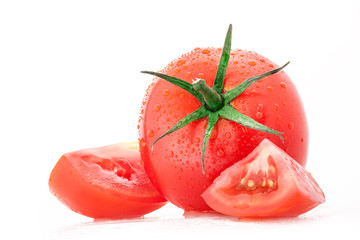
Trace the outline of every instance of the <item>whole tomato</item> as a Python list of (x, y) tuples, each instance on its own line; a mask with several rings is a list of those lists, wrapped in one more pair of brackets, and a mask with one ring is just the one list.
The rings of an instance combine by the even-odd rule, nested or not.
[[(192, 51), (169, 63), (160, 73), (144, 72), (157, 76), (150, 85), (144, 98), (139, 121), (139, 132), (140, 150), (145, 169), (153, 183), (167, 200), (186, 211), (205, 211), (210, 209), (201, 196), (217, 176), (225, 169), (247, 156), (264, 139), (268, 139), (274, 143), (282, 149), (299, 163), (304, 166), (306, 162), (308, 147), (308, 127), (304, 110), (300, 97), (293, 83), (285, 72), (270, 60), (254, 52), (237, 49), (230, 50), (231, 38), (231, 24), (225, 41), (224, 48), (196, 48)], [(211, 86), (217, 93), (208, 93)], [(238, 89), (240, 85), (244, 86), (242, 90)], [(198, 84), (207, 85), (200, 88)], [(194, 83), (198, 79), (203, 79)]]

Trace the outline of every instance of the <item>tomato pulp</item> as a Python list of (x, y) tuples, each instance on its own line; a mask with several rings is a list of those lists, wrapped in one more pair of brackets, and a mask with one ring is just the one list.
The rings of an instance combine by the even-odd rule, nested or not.
[[(145, 168), (151, 180), (160, 192), (172, 203), (185, 210), (196, 210), (201, 211), (210, 209), (200, 196), (205, 190), (222, 171), (241, 159), (245, 158), (262, 140), (266, 138), (272, 141), (302, 165), (306, 163), (308, 144), (308, 128), (304, 110), (300, 97), (293, 83), (285, 72), (281, 71), (256, 82), (232, 101), (229, 104), (239, 112), (271, 128), (283, 133), (284, 142), (277, 136), (248, 128), (220, 117), (213, 130), (205, 152), (205, 175), (202, 171), (201, 158), (201, 146), (208, 118), (203, 118), (193, 122), (160, 140), (153, 146), (154, 141), (167, 131), (181, 119), (198, 108), (201, 104), (196, 98), (184, 90), (159, 78), (155, 78), (149, 87), (142, 106), (139, 127), (140, 150)], [(165, 67), (161, 72), (184, 80), (190, 83), (197, 78), (204, 79), (208, 86), (212, 86), (214, 81), (219, 60), (222, 52), (222, 48), (197, 48), (175, 60)], [(229, 91), (247, 79), (273, 69), (278, 66), (268, 59), (254, 52), (236, 49), (232, 49), (229, 60), (224, 81), (224, 92)]]
[(324, 202), (325, 198), (324, 194), (315, 180), (304, 168), (282, 150), (265, 138), (257, 148), (245, 158), (222, 172), (219, 177), (215, 179), (213, 184), (201, 195), (210, 207), (223, 214), (241, 217), (294, 217), (306, 212)]
[(122, 143), (96, 148), (81, 150), (64, 154), (57, 163), (51, 173), (49, 181), (49, 186), (52, 193), (63, 203), (74, 211), (89, 217), (96, 218), (105, 218), (112, 219), (121, 218), (140, 217), (161, 207), (166, 204), (166, 200), (155, 189), (147, 176), (141, 163), (140, 154), (138, 150), (138, 143), (134, 144)]

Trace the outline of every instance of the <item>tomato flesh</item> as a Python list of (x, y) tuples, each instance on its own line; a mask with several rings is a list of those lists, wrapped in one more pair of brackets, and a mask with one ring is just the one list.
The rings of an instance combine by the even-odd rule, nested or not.
[(266, 139), (261, 142), (259, 146), (245, 158), (223, 171), (220, 175), (206, 191), (202, 195), (207, 204), (214, 210), (227, 215), (242, 217), (293, 217), (304, 213), (324, 202), (325, 198), (324, 194), (315, 180), (304, 168), (288, 155), (269, 140)]
[(62, 202), (74, 211), (86, 216), (94, 218), (107, 218), (111, 219), (137, 217), (142, 216), (159, 208), (166, 204), (166, 200), (155, 189), (148, 178), (141, 164), (140, 154), (136, 146), (127, 144), (116, 144), (103, 147), (88, 149), (72, 152), (63, 155), (59, 160), (52, 171), (50, 176), (49, 183), (50, 191)]

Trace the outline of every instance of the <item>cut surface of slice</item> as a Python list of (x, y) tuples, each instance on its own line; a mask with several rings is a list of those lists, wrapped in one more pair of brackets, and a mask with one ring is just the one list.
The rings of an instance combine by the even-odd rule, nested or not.
[(140, 155), (137, 144), (122, 143), (97, 148), (85, 149), (64, 154), (59, 160), (52, 171), (50, 176), (49, 183), (50, 191), (64, 204), (74, 211), (86, 216), (93, 218), (104, 218), (113, 219), (139, 217), (151, 212), (165, 205), (166, 201), (163, 197), (153, 186), (146, 174), (141, 162)]

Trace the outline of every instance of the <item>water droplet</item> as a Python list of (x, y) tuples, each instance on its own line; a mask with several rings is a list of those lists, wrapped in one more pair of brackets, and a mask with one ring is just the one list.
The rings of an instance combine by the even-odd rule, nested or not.
[(153, 130), (149, 130), (148, 133), (148, 137), (150, 137), (150, 138), (154, 136), (154, 134)]
[(217, 156), (222, 157), (225, 155), (224, 151), (221, 149), (220, 148), (217, 152)]
[(280, 84), (281, 88), (286, 89), (287, 87), (286, 83), (282, 82)]
[(165, 89), (163, 92), (164, 97), (165, 96), (168, 96), (170, 93), (169, 89)]
[(274, 104), (275, 110), (279, 110), (279, 105), (278, 104)]
[(231, 138), (231, 136), (232, 136), (230, 132), (228, 132), (225, 134), (226, 138)]
[(256, 62), (251, 60), (252, 61), (248, 61), (248, 64), (251, 66), (255, 66), (256, 64)]
[(263, 117), (263, 113), (259, 112), (256, 113), (256, 118), (259, 119), (261, 119)]
[(202, 50), (203, 55), (204, 54), (206, 54), (210, 53), (210, 50), (209, 49), (206, 49)]
[(241, 125), (242, 126), (240, 126), (243, 133), (247, 133), (247, 128), (246, 127)]
[(142, 138), (140, 141), (140, 145), (141, 147), (145, 147), (146, 144), (144, 139)]
[(217, 138), (218, 134), (218, 129), (216, 126), (215, 129), (214, 127), (210, 136), (211, 141), (212, 140)]
[(259, 138), (258, 137), (254, 135), (254, 136), (251, 137), (251, 141), (255, 141)]
[(178, 61), (177, 61), (176, 65), (179, 66), (183, 65), (186, 61), (184, 60), (180, 60)]

